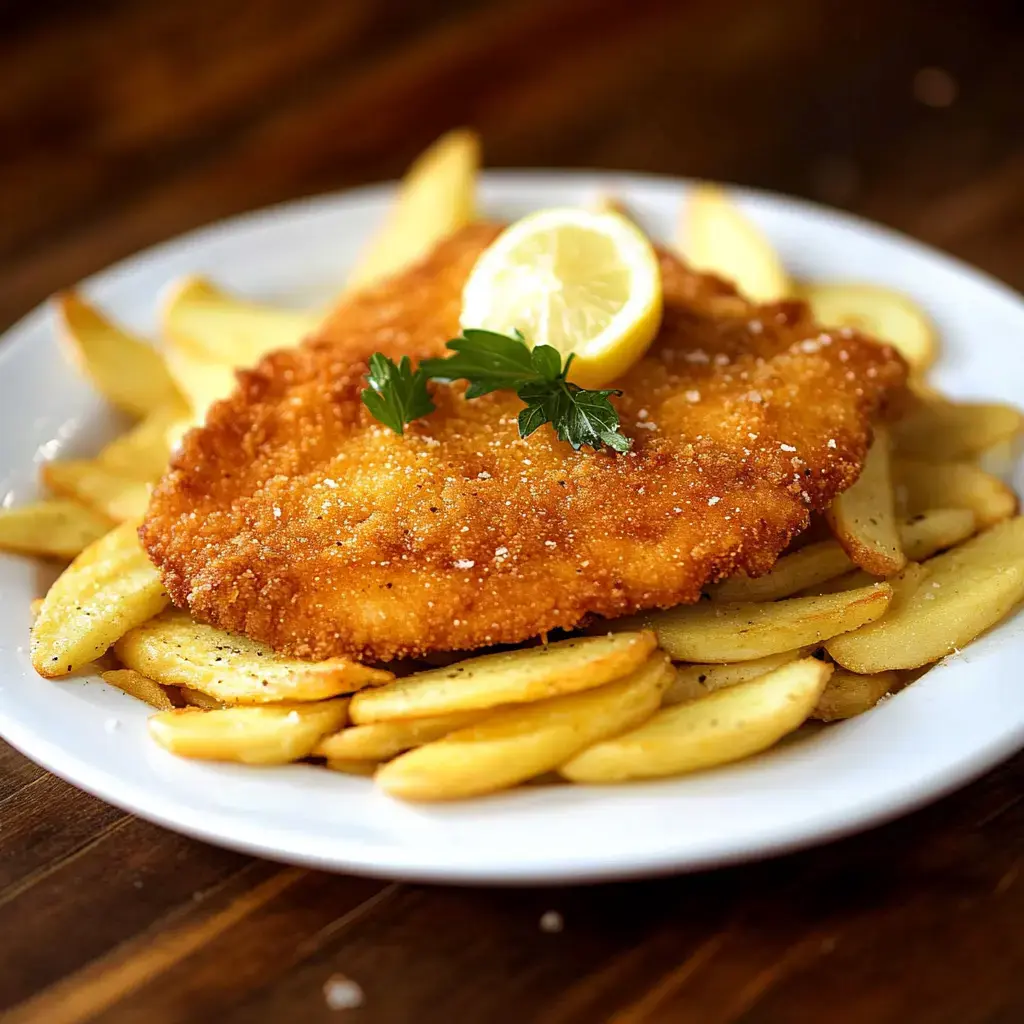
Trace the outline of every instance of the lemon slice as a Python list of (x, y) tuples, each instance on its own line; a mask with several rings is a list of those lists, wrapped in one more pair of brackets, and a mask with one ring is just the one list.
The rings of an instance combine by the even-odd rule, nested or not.
[(585, 388), (601, 388), (619, 377), (642, 356), (658, 332), (662, 309), (662, 287), (657, 257), (649, 240), (636, 226), (617, 213), (570, 208), (556, 208), (533, 213), (512, 224), (481, 254), (463, 290), (462, 328), (481, 328), (508, 334), (518, 329), (530, 345), (551, 345), (565, 357), (575, 355), (568, 379)]

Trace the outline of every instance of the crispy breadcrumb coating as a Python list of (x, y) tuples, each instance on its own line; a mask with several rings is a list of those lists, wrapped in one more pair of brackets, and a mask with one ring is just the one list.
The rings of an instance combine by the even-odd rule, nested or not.
[(463, 385), (431, 385), (438, 411), (396, 435), (372, 418), (360, 400), (369, 354), (438, 356), (457, 331), (461, 288), (477, 256), (500, 228), (479, 223), (446, 240), (417, 267), (340, 305), (317, 335), (297, 348), (268, 355), (255, 370), (240, 373), (237, 392), (212, 408), (205, 426), (190, 433), (156, 491), (140, 534), (174, 601), (205, 621), (246, 634), (296, 656), (318, 658), (344, 654), (378, 660), (521, 641), (557, 627), (574, 627), (591, 613), (609, 617), (697, 600), (704, 585), (740, 570), (755, 575), (767, 571), (790, 539), (858, 477), (870, 438), (872, 418), (904, 384), (905, 366), (893, 350), (847, 330), (822, 332), (801, 302), (753, 306), (720, 279), (693, 272), (672, 255), (661, 254), (666, 310), (659, 335), (646, 357), (619, 382), (622, 431), (635, 440), (629, 454), (572, 450), (545, 426), (525, 440), (517, 435), (518, 398), (506, 392), (466, 401)]

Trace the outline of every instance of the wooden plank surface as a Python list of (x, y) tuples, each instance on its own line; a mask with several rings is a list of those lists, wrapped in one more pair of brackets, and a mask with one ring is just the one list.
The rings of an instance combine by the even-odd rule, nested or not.
[[(1014, 0), (863, 0), (855, 5), (812, 0), (493, 0), (489, 2), (217, 0), (65, 2), (0, 5), (0, 321), (7, 325), (52, 292), (148, 244), (254, 206), (395, 175), (439, 131), (466, 122), (481, 129), (490, 165), (606, 167), (714, 177), (808, 196), (867, 215), (968, 259), (1020, 289), (1024, 281), (1024, 9)], [(0, 743), (0, 1020), (9, 1022), (261, 1022), (299, 1021), (661, 1024), (1011, 1023), (1024, 1019), (1024, 756), (938, 804), (863, 836), (765, 863), (645, 883), (516, 891), (413, 886), (292, 869), (214, 849), (131, 818), (55, 779)], [(332, 1011), (324, 995), (331, 978), (355, 980), (364, 995), (359, 1008)], [(563, 915), (564, 931), (548, 933), (538, 923), (549, 909)]]

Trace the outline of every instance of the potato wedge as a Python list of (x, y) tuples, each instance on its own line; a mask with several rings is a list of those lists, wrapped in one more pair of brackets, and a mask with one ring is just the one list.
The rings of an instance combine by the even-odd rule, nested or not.
[(653, 628), (661, 646), (677, 660), (706, 663), (749, 661), (822, 642), (835, 635), (854, 629), (881, 616), (892, 598), (891, 588), (883, 582), (851, 591), (817, 597), (791, 598), (776, 602), (752, 603), (729, 603), (707, 602), (647, 613), (614, 622), (613, 627), (628, 629)]
[(765, 675), (717, 691), (703, 699), (663, 709), (638, 728), (590, 747), (562, 766), (561, 774), (576, 783), (605, 783), (682, 774), (735, 761), (763, 751), (800, 726), (814, 709), (833, 670), (831, 665), (810, 657), (789, 663)]
[(871, 574), (885, 577), (899, 572), (906, 563), (895, 516), (895, 501), (890, 470), (889, 439), (884, 429), (876, 428), (875, 438), (865, 460), (860, 476), (852, 486), (837, 496), (825, 513), (827, 521), (835, 536), (853, 563)]
[(716, 690), (735, 685), (768, 673), (806, 654), (806, 650), (802, 648), (771, 655), (750, 661), (721, 664), (697, 664), (676, 666), (676, 676), (664, 694), (663, 705), (668, 706), (703, 697)]
[(319, 662), (309, 662), (277, 654), (267, 646), (237, 634), (232, 634), (193, 620), (186, 612), (170, 609), (126, 633), (115, 646), (115, 652), (124, 664), (163, 684), (188, 687), (230, 704), (262, 704), (282, 701), (301, 702), (322, 700), (369, 686), (389, 682), (392, 674), (341, 657)]
[(112, 404), (132, 415), (145, 416), (155, 409), (174, 403), (180, 397), (162, 356), (155, 348), (116, 326), (73, 290), (57, 297), (57, 312), (62, 334), (74, 361)]
[(346, 701), (342, 699), (308, 703), (255, 706), (238, 706), (210, 711), (186, 708), (161, 712), (149, 718), (149, 732), (156, 742), (172, 753), (186, 758), (268, 765), (290, 763), (307, 756), (321, 737), (339, 727), (345, 718)]
[(379, 768), (374, 780), (387, 794), (407, 800), (429, 801), (465, 798), (501, 790), (555, 769), (589, 745), (637, 725), (658, 710), (664, 688), (672, 677), (671, 666), (665, 654), (657, 654), (626, 678), (596, 688), (497, 711), (484, 720), (396, 758)]
[(102, 449), (96, 459), (101, 466), (117, 475), (155, 484), (167, 469), (171, 449), (169, 438), (172, 428), (188, 418), (188, 407), (182, 402), (174, 405), (155, 410), (132, 429), (111, 442)]
[(973, 511), (978, 529), (985, 529), (1015, 514), (1018, 508), (1018, 498), (1004, 482), (970, 463), (936, 463), (899, 459), (894, 461), (894, 475), (897, 504), (902, 514), (910, 516), (933, 509), (946, 508), (968, 509)]
[(871, 675), (860, 675), (838, 668), (830, 678), (810, 717), (825, 722), (829, 722), (851, 718), (870, 710), (899, 684), (900, 678), (897, 672), (884, 672)]
[(89, 545), (108, 533), (113, 525), (112, 520), (77, 501), (62, 499), (51, 499), (17, 507), (0, 509), (0, 549), (35, 556), (62, 559), (73, 559)]
[(363, 288), (394, 274), (426, 254), (437, 242), (474, 219), (476, 182), (480, 164), (480, 141), (476, 133), (466, 129), (457, 129), (442, 136), (416, 159), (403, 178), (396, 201), (383, 227), (367, 248), (350, 274), (346, 286), (347, 291)]
[(372, 777), (379, 767), (379, 763), (374, 761), (332, 759), (325, 762), (325, 767), (330, 770), (345, 774), (366, 777)]
[(209, 409), (214, 403), (230, 396), (237, 385), (236, 370), (230, 365), (210, 359), (190, 343), (179, 341), (169, 348), (167, 354), (168, 368), (191, 410), (190, 423), (195, 425), (204, 423)]
[(192, 689), (186, 686), (178, 686), (178, 692), (181, 700), (185, 705), (206, 710), (217, 710), (226, 706), (223, 702), (201, 691)]
[(1000, 403), (961, 403), (939, 400), (923, 403), (892, 426), (894, 448), (899, 457), (942, 463), (971, 460), (1005, 442), (1010, 442), (1024, 430), (1024, 415), (1016, 408)]
[(908, 559), (915, 562), (921, 561), (972, 536), (976, 530), (976, 517), (972, 510), (964, 508), (937, 508), (924, 511), (901, 523), (899, 528), (902, 546)]
[(601, 636), (575, 638), (540, 646), (475, 657), (443, 667), (409, 675), (354, 697), (350, 713), (352, 723), (363, 724), (399, 719), (430, 717), (449, 713), (492, 708), (502, 704), (524, 703), (595, 687), (628, 674), (645, 662), (657, 645), (651, 632), (623, 632)]
[(825, 645), (832, 658), (850, 671), (867, 674), (896, 669), (911, 669), (930, 664), (959, 649), (1005, 617), (1024, 596), (1024, 519), (1017, 517), (997, 525), (961, 545), (931, 559), (920, 567), (924, 578), (905, 598), (898, 594), (890, 611), (881, 619), (843, 637), (835, 637)]
[(315, 330), (323, 319), (322, 314), (260, 304), (236, 298), (226, 293), (204, 277), (190, 276), (175, 283), (163, 305), (162, 318), (163, 331), (174, 347), (182, 346), (200, 356), (233, 368), (253, 367), (268, 352), (294, 346)]
[(772, 570), (762, 576), (753, 578), (742, 575), (734, 576), (708, 588), (707, 593), (715, 602), (768, 601), (784, 598), (842, 575), (852, 570), (853, 564), (836, 540), (813, 542), (779, 558)]
[(98, 460), (83, 459), (48, 462), (41, 467), (41, 479), (55, 494), (78, 501), (99, 514), (117, 523), (142, 519), (148, 506), (151, 485), (143, 480), (111, 470)]
[(101, 678), (111, 685), (159, 710), (170, 710), (176, 706), (165, 688), (153, 680), (131, 669), (119, 669), (101, 672)]
[(889, 289), (866, 284), (822, 283), (805, 283), (798, 288), (798, 295), (809, 304), (816, 320), (826, 327), (851, 327), (874, 339), (892, 345), (915, 371), (923, 371), (934, 362), (938, 354), (938, 338), (936, 330), (924, 312), (907, 296)]
[(442, 738), (452, 732), (478, 722), (488, 711), (470, 711), (429, 717), (351, 726), (324, 738), (314, 750), (313, 754), (330, 760), (385, 761), (405, 751)]
[(740, 211), (724, 190), (715, 185), (701, 185), (696, 188), (684, 208), (679, 234), (679, 246), (689, 262), (699, 270), (713, 273), (735, 283), (741, 293), (754, 301), (765, 303), (779, 301), (792, 293), (792, 285), (779, 257), (764, 233)]
[(85, 549), (53, 584), (45, 597), (31, 634), (31, 658), (33, 666), (41, 675), (52, 678), (69, 674), (101, 655), (125, 633), (159, 613), (169, 602), (158, 574), (138, 542), (136, 522), (128, 522), (119, 526)]

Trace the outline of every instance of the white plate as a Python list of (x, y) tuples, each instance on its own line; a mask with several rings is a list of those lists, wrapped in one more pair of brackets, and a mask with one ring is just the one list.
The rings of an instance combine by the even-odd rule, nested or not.
[[(531, 787), (481, 800), (440, 807), (408, 807), (383, 797), (366, 781), (307, 766), (262, 769), (181, 761), (157, 749), (145, 736), (146, 707), (97, 680), (45, 681), (31, 671), (27, 651), (30, 598), (42, 592), (47, 574), (29, 561), (0, 555), (0, 734), (36, 761), (77, 785), (145, 818), (223, 845), (318, 867), (427, 880), (515, 883), (613, 878), (703, 867), (752, 858), (826, 840), (895, 816), (963, 784), (1024, 745), (1024, 691), (1019, 682), (1024, 649), (1024, 616), (1009, 621), (870, 713), (843, 724), (807, 732), (757, 759), (681, 779), (616, 787)], [(742, 193), (743, 205), (766, 229), (797, 277), (877, 281), (904, 290), (925, 305), (940, 327), (945, 347), (937, 381), (956, 396), (1019, 400), (1024, 393), (1024, 305), (1008, 288), (913, 242), (847, 216), (772, 196)], [(391, 187), (380, 187), (276, 208), (188, 235), (106, 271), (87, 282), (86, 291), (139, 331), (154, 331), (156, 296), (171, 278), (198, 271), (251, 296), (298, 303), (325, 302), (390, 201)], [(116, 418), (61, 359), (48, 310), (38, 309), (16, 326), (0, 344), (0, 495), (7, 505), (32, 498), (40, 460), (93, 451), (117, 427)], [(653, 178), (598, 174), (502, 173), (486, 175), (481, 196), (486, 214), (509, 218), (543, 206), (590, 202), (599, 191), (620, 193), (655, 237), (668, 236), (687, 186)]]

